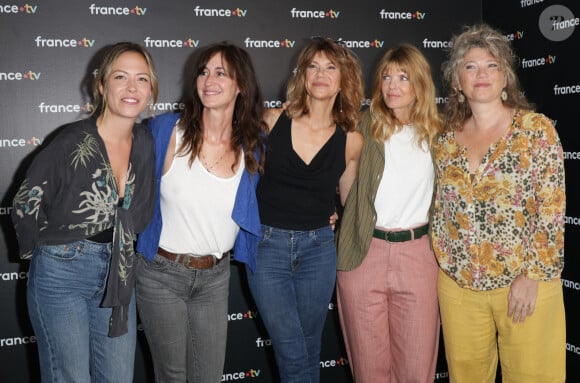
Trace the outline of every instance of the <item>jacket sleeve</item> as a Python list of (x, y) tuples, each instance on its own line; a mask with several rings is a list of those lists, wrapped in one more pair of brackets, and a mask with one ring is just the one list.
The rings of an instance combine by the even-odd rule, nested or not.
[(56, 139), (37, 154), (27, 171), (25, 178), (13, 200), (13, 208), (11, 214), (19, 245), (19, 254), (22, 259), (27, 259), (31, 257), (38, 240), (40, 232), (47, 227), (49, 218), (50, 204), (53, 198), (59, 190), (67, 168), (65, 161), (65, 149), (58, 144), (58, 139)]
[(153, 192), (150, 207), (152, 210), (152, 218), (149, 222), (143, 229), (138, 231), (137, 251), (145, 256), (148, 260), (152, 260), (157, 250), (160, 235), (162, 228), (162, 221), (160, 209), (160, 185), (165, 158), (172, 130), (180, 115), (176, 113), (167, 113), (152, 118), (148, 123), (148, 129), (153, 137), (154, 147), (154, 162), (152, 166), (154, 171), (153, 178)]

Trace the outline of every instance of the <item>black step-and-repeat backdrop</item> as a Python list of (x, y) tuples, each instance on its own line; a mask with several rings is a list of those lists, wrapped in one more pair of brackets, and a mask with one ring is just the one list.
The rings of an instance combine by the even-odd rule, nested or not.
[[(577, 129), (572, 118), (580, 100), (578, 16), (580, 8), (576, 0), (555, 1), (541, 0), (400, 0), (380, 1), (296, 0), (281, 2), (266, 0), (170, 0), (166, 1), (140, 0), (42, 0), (0, 0), (0, 246), (0, 382), (35, 382), (39, 380), (35, 341), (26, 313), (25, 292), (28, 264), (17, 260), (16, 242), (9, 219), (11, 200), (34, 151), (52, 131), (66, 122), (85, 117), (91, 109), (88, 87), (104, 47), (118, 41), (135, 41), (147, 47), (155, 58), (160, 82), (160, 100), (152, 106), (154, 115), (180, 108), (183, 66), (196, 48), (216, 41), (229, 40), (247, 49), (253, 58), (267, 107), (281, 106), (285, 84), (292, 71), (294, 60), (305, 41), (314, 36), (324, 36), (343, 40), (361, 59), (367, 85), (366, 96), (370, 96), (369, 84), (376, 62), (389, 46), (404, 41), (415, 44), (430, 60), (438, 87), (438, 105), (446, 101), (440, 83), (440, 67), (451, 36), (463, 25), (484, 20), (500, 28), (514, 44), (520, 58), (521, 76), (527, 94), (542, 111), (554, 119), (566, 152), (567, 189), (566, 266), (563, 278), (568, 322), (568, 382), (580, 381), (580, 332), (575, 325), (579, 320), (580, 261), (573, 255), (579, 248), (580, 208), (574, 198), (580, 188), (575, 178), (580, 157), (580, 145), (573, 138)], [(277, 382), (271, 344), (247, 289), (242, 267), (233, 263), (230, 300), (228, 350), (222, 382)], [(334, 300), (329, 305), (321, 358), (322, 382), (332, 383), (351, 382), (346, 355), (342, 343)], [(152, 382), (152, 370), (145, 338), (140, 331), (134, 382)], [(433, 382), (448, 382), (444, 357), (442, 353)]]

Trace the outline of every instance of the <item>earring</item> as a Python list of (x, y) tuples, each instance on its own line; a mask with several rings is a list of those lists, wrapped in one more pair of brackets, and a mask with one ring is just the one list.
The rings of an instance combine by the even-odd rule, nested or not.
[(506, 91), (504, 90), (506, 89), (502, 90), (500, 97), (501, 97), (502, 101), (504, 101), (504, 102), (508, 99), (508, 95)]
[(457, 99), (460, 104), (461, 102), (461, 104), (465, 102), (465, 97), (462, 91), (460, 90), (459, 89)]
[(342, 105), (342, 99), (341, 92), (338, 93), (339, 101), (339, 112), (341, 113), (343, 112)]

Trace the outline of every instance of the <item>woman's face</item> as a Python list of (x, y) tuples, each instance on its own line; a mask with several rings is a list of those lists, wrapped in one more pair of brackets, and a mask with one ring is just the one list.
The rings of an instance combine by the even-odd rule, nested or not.
[(341, 75), (340, 68), (328, 59), (325, 53), (321, 52), (317, 52), (307, 67), (305, 75), (305, 85), (307, 93), (311, 98), (323, 100), (334, 99), (340, 90), (341, 82)]
[(402, 122), (408, 122), (413, 107), (416, 101), (416, 96), (414, 88), (407, 74), (398, 67), (390, 67), (382, 74), (381, 89), (384, 103), (393, 113), (398, 120)]
[(464, 94), (470, 104), (478, 103), (501, 102), (500, 94), (507, 84), (506, 72), (501, 69), (499, 61), (495, 58), (484, 48), (471, 48), (464, 56), (459, 75), (459, 88)]
[(197, 91), (200, 99), (205, 108), (212, 109), (225, 109), (234, 107), (236, 98), (240, 91), (237, 83), (230, 72), (227, 64), (223, 59), (221, 53), (215, 53), (208, 62), (203, 70), (198, 76), (196, 80)]
[(141, 54), (129, 51), (121, 54), (112, 65), (111, 70), (105, 81), (105, 85), (100, 85), (99, 89), (101, 93), (106, 101), (105, 114), (108, 116), (113, 116), (135, 120), (145, 109), (152, 94), (150, 72), (147, 62)]

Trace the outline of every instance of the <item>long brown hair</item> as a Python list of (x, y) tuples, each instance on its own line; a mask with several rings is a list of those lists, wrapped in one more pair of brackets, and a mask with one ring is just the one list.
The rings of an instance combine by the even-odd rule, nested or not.
[[(204, 70), (207, 64), (214, 55), (220, 54), (231, 76), (235, 80), (240, 92), (236, 98), (232, 123), (233, 127), (232, 144), (236, 160), (232, 166), (232, 170), (236, 165), (243, 147), (245, 165), (250, 173), (262, 172), (264, 160), (264, 147), (266, 126), (263, 120), (263, 98), (259, 88), (253, 64), (249, 55), (246, 51), (226, 41), (202, 47), (196, 54), (190, 71), (185, 73), (185, 83), (191, 84), (183, 99), (185, 107), (178, 124), (183, 130), (183, 141), (178, 151), (181, 155), (190, 155), (189, 161), (190, 167), (200, 150), (203, 142), (203, 133), (201, 125), (202, 115), (204, 107), (197, 92), (197, 78)], [(255, 157), (254, 151), (258, 153), (259, 160)]]

